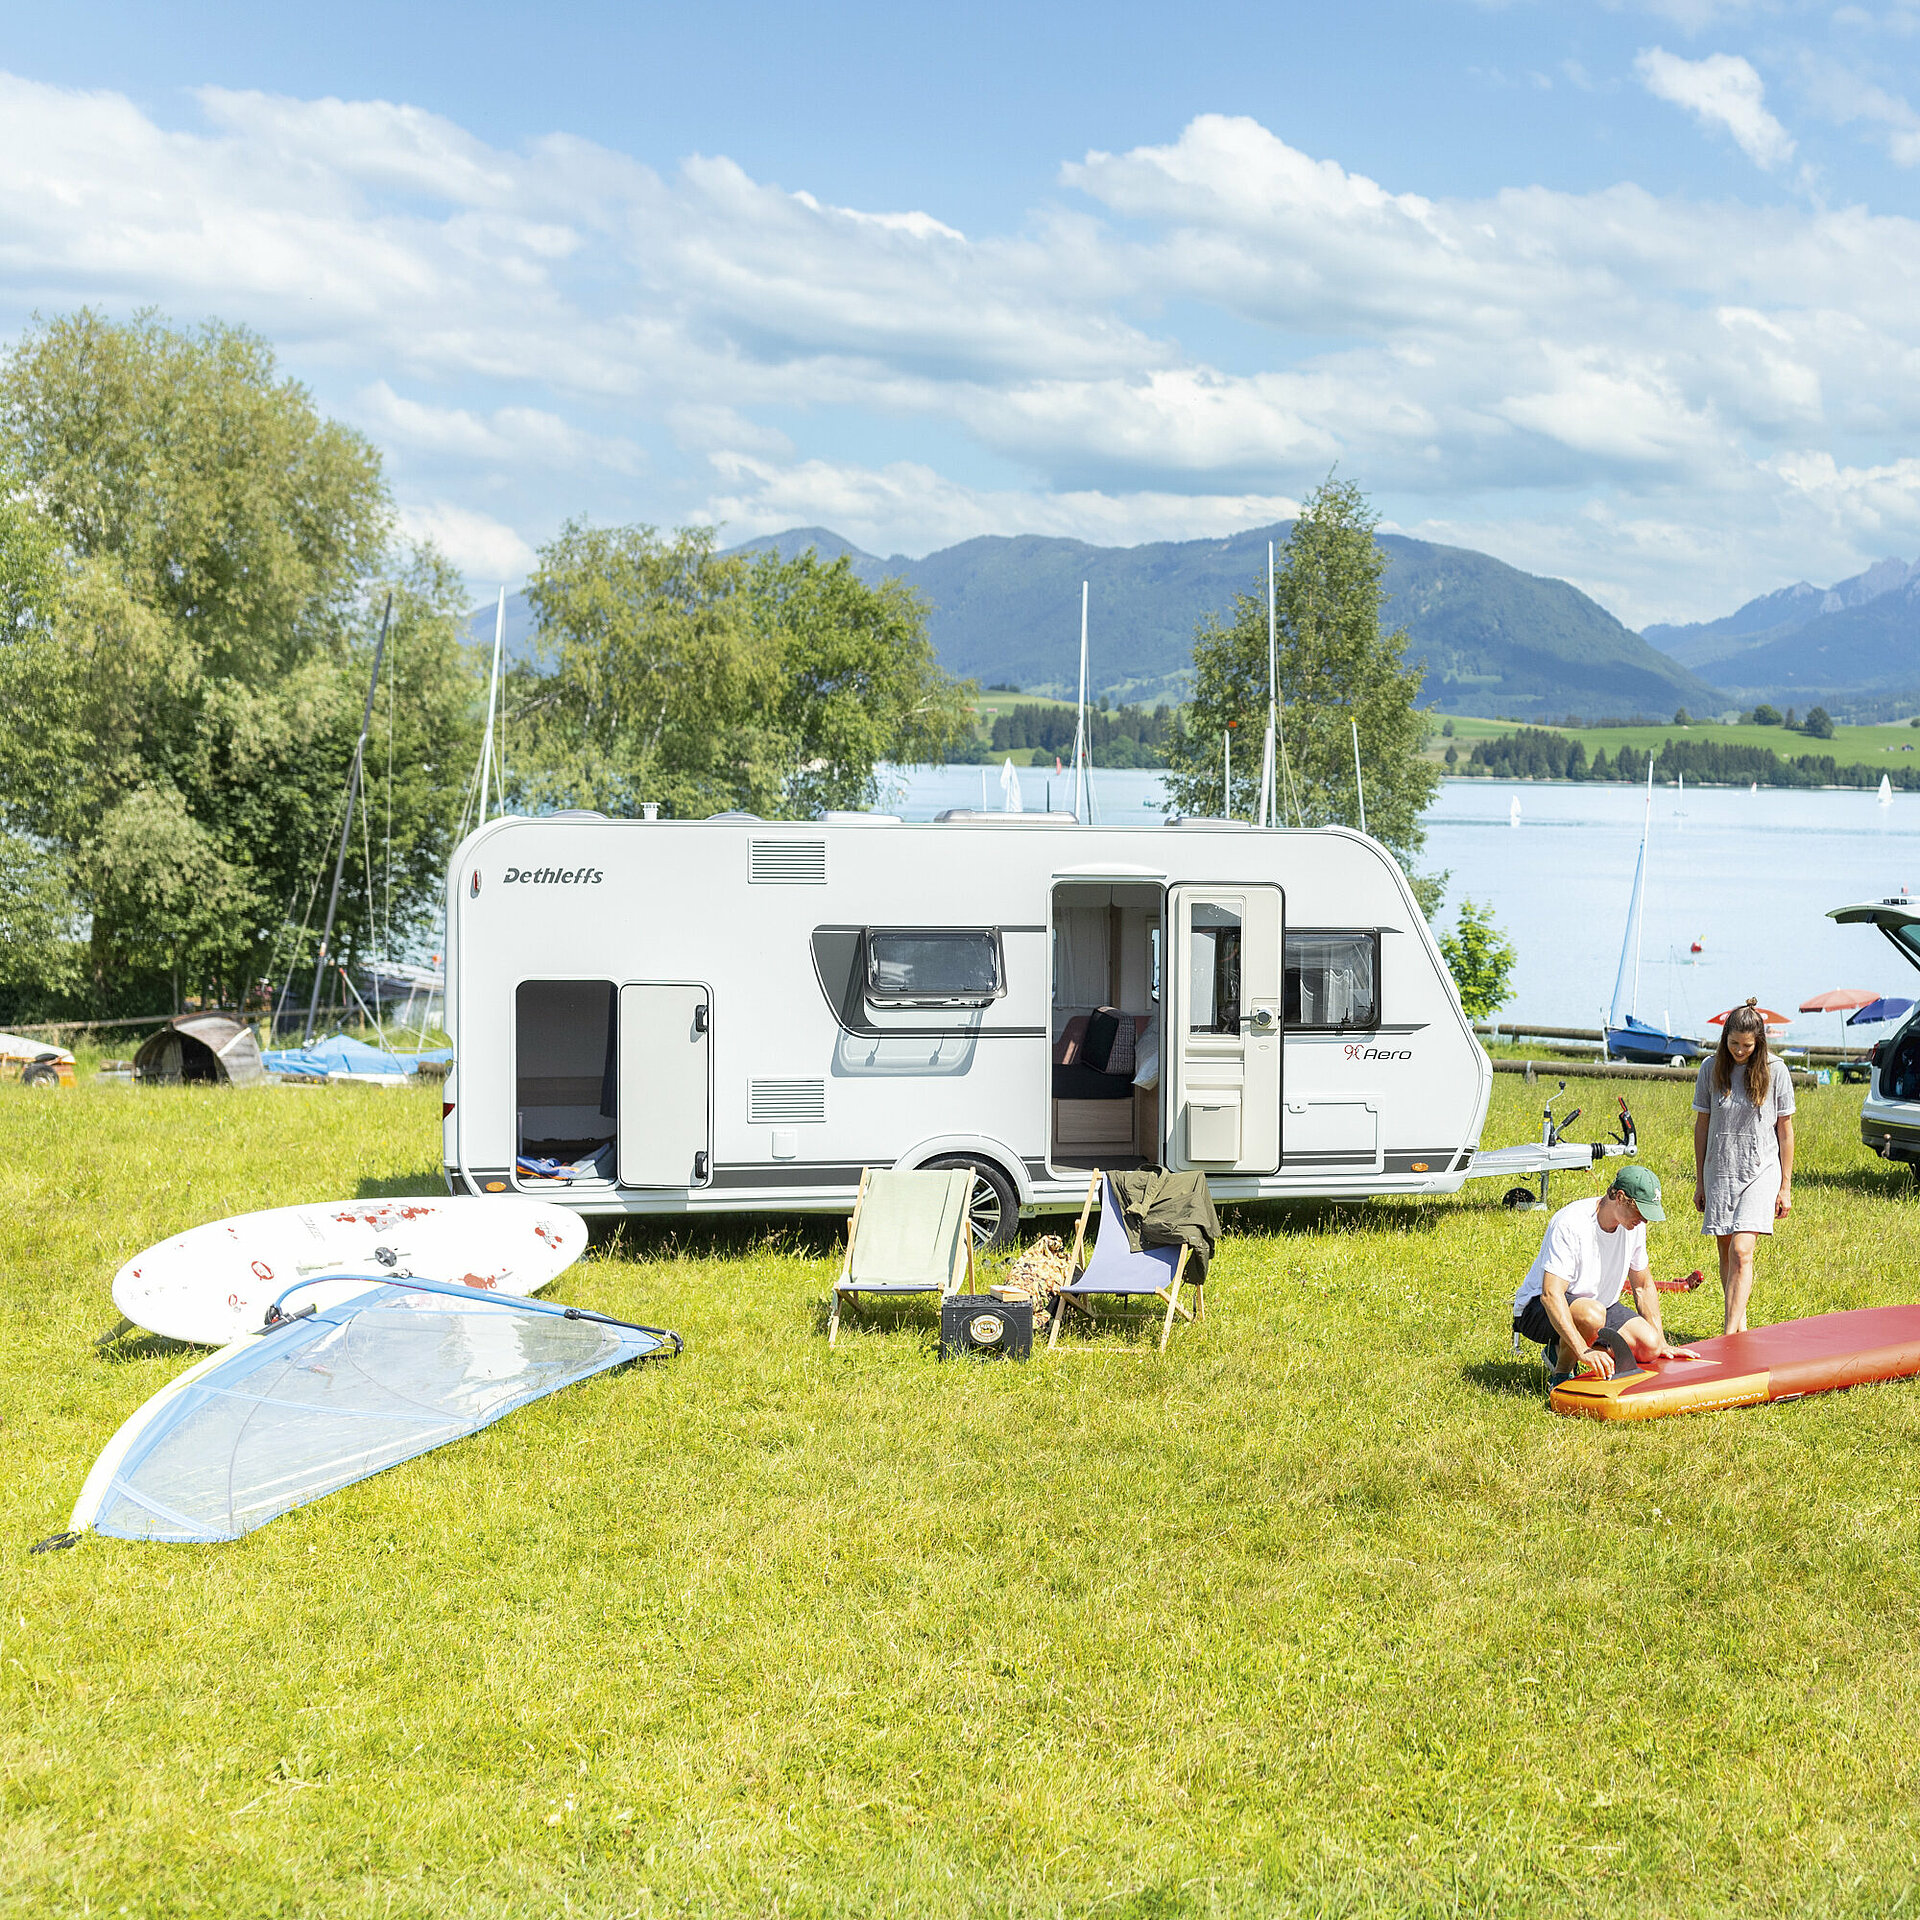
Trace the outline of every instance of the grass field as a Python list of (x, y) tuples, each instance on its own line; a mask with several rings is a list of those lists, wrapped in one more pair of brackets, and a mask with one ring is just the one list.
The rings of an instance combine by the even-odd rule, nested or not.
[[(1621, 745), (1657, 750), (1668, 738), (1768, 748), (1785, 760), (1804, 755), (1830, 756), (1842, 765), (1866, 763), (1881, 767), (1920, 765), (1920, 731), (1903, 723), (1872, 726), (1837, 726), (1832, 740), (1818, 741), (1780, 726), (1763, 727), (1701, 723), (1684, 729), (1670, 723), (1647, 726), (1567, 728), (1548, 721), (1527, 723), (1460, 716), (1438, 716), (1426, 749), (1428, 759), (1439, 761), (1450, 743), (1458, 748), (1462, 762), (1475, 742), (1513, 733), (1523, 725), (1539, 725), (1584, 743), (1590, 760), (1597, 749), (1604, 749), (1612, 761)], [(1439, 729), (1450, 717), (1455, 732), (1444, 738)]]
[[(587, 1384), (218, 1549), (98, 1541), (35, 1558), (115, 1424), (188, 1360), (155, 1341), (97, 1353), (114, 1268), (144, 1243), (217, 1214), (317, 1197), (437, 1189), (433, 1094), (82, 1088), (56, 1095), (0, 1088), (4, 1587), (0, 1600), (0, 1914), (835, 1914), (1884, 1913), (1912, 1903), (1920, 1732), (1920, 1383), (1616, 1431), (1546, 1414), (1535, 1369), (1508, 1354), (1507, 1297), (1538, 1243), (1539, 1218), (1500, 1212), (1489, 1184), (1449, 1201), (1229, 1211), (1205, 1324), (1162, 1357), (1058, 1358), (998, 1369), (937, 1363), (925, 1308), (827, 1351), (820, 1329), (836, 1230), (798, 1222), (628, 1233), (560, 1280), (557, 1296), (682, 1330), (684, 1359)], [(1920, 1297), (1913, 1199), (1857, 1142), (1857, 1090), (1804, 1093), (1796, 1213), (1761, 1259), (1755, 1319)], [(1648, 1160), (1686, 1192), (1687, 1088), (1637, 1088)], [(1540, 1089), (1500, 1076), (1488, 1142), (1532, 1136)], [(1701, 1245), (1683, 1222), (1655, 1230), (1656, 1265), (1684, 1272)], [(1669, 1311), (1681, 1331), (1715, 1330), (1711, 1289)]]

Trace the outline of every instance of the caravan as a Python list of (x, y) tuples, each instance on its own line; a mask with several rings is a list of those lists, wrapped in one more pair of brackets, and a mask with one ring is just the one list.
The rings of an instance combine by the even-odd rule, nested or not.
[(1218, 1200), (1451, 1192), (1460, 1188), (1487, 1109), (1491, 1071), (1403, 874), (1379, 844), (1347, 830), (1263, 830), (1223, 820), (1111, 829), (1057, 814), (950, 813), (926, 824), (852, 813), (778, 824), (734, 813), (702, 821), (636, 821), (566, 813), (489, 821), (459, 846), (449, 869), (447, 1007), (456, 1063), (444, 1093), (444, 1161), (454, 1193), (538, 1192), (589, 1215), (850, 1210), (863, 1166), (973, 1168), (976, 1237), (1004, 1244), (1021, 1213), (1072, 1212), (1093, 1169), (1165, 1164), (1204, 1171)]

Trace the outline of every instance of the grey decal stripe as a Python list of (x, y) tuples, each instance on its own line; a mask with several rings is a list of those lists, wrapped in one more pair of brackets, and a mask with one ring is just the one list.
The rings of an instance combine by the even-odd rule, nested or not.
[(857, 1187), (863, 1168), (861, 1164), (779, 1162), (765, 1165), (738, 1165), (715, 1167), (710, 1184), (710, 1189), (732, 1189), (762, 1187)]

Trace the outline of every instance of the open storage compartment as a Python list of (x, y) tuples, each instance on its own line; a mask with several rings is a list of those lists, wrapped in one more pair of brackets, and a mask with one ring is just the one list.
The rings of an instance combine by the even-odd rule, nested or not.
[(519, 1175), (539, 1185), (551, 1177), (613, 1181), (618, 1135), (618, 995), (614, 983), (604, 980), (534, 980), (520, 983), (515, 998), (516, 1135)]

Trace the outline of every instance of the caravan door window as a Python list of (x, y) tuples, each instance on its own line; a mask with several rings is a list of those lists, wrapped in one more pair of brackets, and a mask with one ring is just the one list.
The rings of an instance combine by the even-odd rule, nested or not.
[(1201, 900), (1192, 907), (1190, 937), (1192, 970), (1189, 997), (1189, 1032), (1196, 1033), (1237, 1034), (1240, 1024), (1242, 928), (1241, 915), (1228, 905)]
[(1000, 936), (997, 929), (867, 929), (867, 998), (874, 1003), (898, 1006), (984, 1006), (1005, 993), (1005, 978)]
[(1376, 930), (1317, 930), (1288, 931), (1285, 941), (1285, 1023), (1291, 1028), (1326, 1031), (1369, 1029), (1379, 1024), (1379, 936)]

